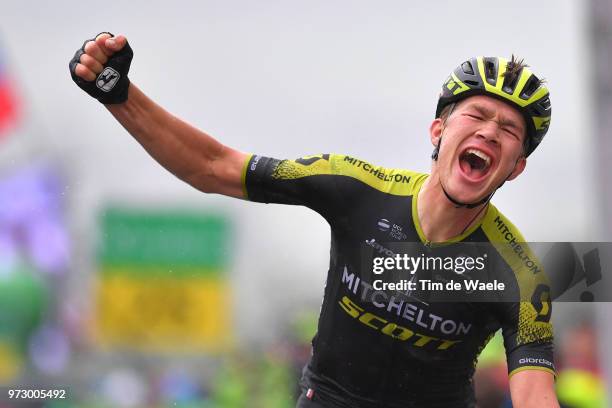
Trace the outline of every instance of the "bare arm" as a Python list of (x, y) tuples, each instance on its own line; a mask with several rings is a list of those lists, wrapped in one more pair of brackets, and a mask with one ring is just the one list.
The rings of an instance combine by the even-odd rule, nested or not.
[(199, 190), (209, 193), (217, 193), (235, 197), (243, 198), (241, 175), (247, 155), (225, 146), (210, 136), (169, 113), (150, 99), (131, 83), (126, 103), (105, 106), (122, 125), (147, 151), (155, 160), (172, 173)]
[(525, 370), (516, 373), (510, 377), (509, 383), (513, 407), (518, 408), (559, 408), (559, 404), (554, 389), (554, 378), (552, 374), (548, 372), (536, 370)]
[[(203, 192), (224, 194), (232, 197), (245, 198), (242, 186), (242, 170), (248, 155), (223, 145), (212, 137), (169, 113), (149, 98), (137, 87), (132, 83), (129, 88), (127, 101), (119, 104), (104, 105), (131, 135), (135, 138), (156, 161), (176, 176)], [(85, 52), (76, 68), (76, 74), (83, 79), (91, 81), (101, 72), (108, 57), (123, 47), (127, 40), (122, 36), (114, 37), (115, 41), (109, 41), (110, 34), (102, 34), (85, 46)]]

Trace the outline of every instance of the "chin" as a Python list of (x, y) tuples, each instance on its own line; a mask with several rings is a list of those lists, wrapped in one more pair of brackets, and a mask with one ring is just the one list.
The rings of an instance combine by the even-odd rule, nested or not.
[(481, 188), (475, 189), (473, 187), (469, 187), (464, 187), (452, 188), (446, 191), (450, 196), (459, 202), (469, 204), (478, 202), (482, 200), (490, 195), (490, 189), (485, 189)]

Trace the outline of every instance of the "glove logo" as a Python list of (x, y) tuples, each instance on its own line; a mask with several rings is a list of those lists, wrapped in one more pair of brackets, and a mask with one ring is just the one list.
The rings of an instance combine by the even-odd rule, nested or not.
[(96, 80), (96, 86), (101, 90), (105, 92), (111, 91), (117, 83), (121, 75), (114, 69), (110, 67), (106, 67), (98, 76)]

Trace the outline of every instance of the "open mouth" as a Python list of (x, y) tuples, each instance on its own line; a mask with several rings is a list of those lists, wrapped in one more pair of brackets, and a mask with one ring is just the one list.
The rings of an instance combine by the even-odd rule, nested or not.
[(490, 156), (479, 150), (472, 148), (468, 148), (460, 155), (459, 160), (460, 167), (463, 173), (470, 179), (475, 180), (479, 180), (486, 177), (491, 167), (492, 160)]

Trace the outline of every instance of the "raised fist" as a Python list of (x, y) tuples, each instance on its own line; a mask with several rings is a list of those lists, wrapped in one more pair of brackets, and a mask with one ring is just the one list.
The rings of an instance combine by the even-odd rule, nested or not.
[(87, 40), (70, 61), (69, 68), (73, 81), (88, 94), (104, 104), (112, 104), (121, 103), (127, 100), (129, 84), (128, 73), (133, 55), (133, 52), (124, 35), (114, 36), (110, 33), (102, 32), (93, 39)]

